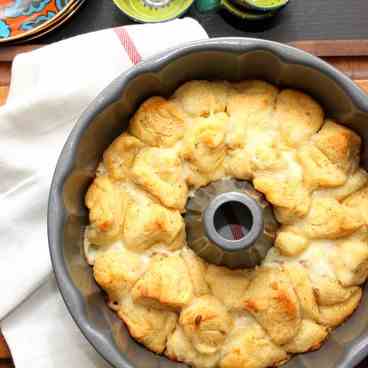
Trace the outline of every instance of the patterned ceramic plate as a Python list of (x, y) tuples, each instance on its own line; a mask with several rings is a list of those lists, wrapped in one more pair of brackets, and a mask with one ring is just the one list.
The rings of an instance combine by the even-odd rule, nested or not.
[(55, 22), (57, 18), (61, 16), (69, 10), (77, 0), (0, 0), (0, 42), (7, 42), (19, 39), (28, 36), (49, 25)]
[(60, 26), (65, 23), (76, 13), (86, 0), (77, 0), (73, 5), (73, 6), (69, 8), (69, 12), (65, 13), (63, 17), (58, 18), (56, 22), (54, 22), (46, 27), (40, 29), (39, 31), (19, 40), (19, 42), (26, 42), (34, 40), (44, 36), (48, 34)]

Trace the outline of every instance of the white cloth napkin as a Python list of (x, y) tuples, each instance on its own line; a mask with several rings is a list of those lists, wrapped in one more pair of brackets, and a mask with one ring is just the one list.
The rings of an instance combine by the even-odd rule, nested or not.
[[(207, 34), (195, 20), (187, 18), (159, 24), (135, 25), (101, 31), (80, 36), (44, 47), (34, 51), (17, 56), (13, 64), (10, 93), (6, 105), (0, 109), (0, 310), (0, 317), (2, 330), (10, 346), (17, 368), (65, 367), (65, 365), (85, 367), (103, 367), (103, 364), (70, 320), (58, 294), (51, 276), (51, 267), (48, 250), (46, 224), (46, 211), (49, 186), (58, 155), (69, 132), (84, 109), (103, 88), (122, 72), (141, 60), (167, 48), (189, 41), (207, 38)], [(14, 312), (9, 313), (39, 287), (46, 284)]]

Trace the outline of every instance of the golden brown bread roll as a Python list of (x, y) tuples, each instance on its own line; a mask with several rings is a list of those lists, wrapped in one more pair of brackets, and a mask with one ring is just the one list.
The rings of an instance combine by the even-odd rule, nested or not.
[(118, 315), (124, 322), (127, 326), (130, 334), (138, 341), (146, 346), (151, 350), (157, 353), (162, 353), (166, 346), (166, 342), (168, 337), (175, 328), (177, 317), (175, 313), (169, 311), (157, 310), (152, 308), (148, 308), (132, 302), (131, 298), (125, 298), (118, 312)]
[[(330, 327), (335, 327), (343, 322), (358, 306), (361, 298), (362, 292), (360, 288), (353, 288), (347, 291), (347, 294), (340, 290), (340, 298), (341, 302), (337, 304), (329, 305), (318, 305), (317, 301), (329, 300), (328, 297), (328, 290), (316, 290), (319, 285), (322, 289), (324, 285), (316, 283), (313, 285), (309, 277), (307, 269), (301, 265), (293, 264), (289, 264), (284, 266), (296, 292), (300, 303), (302, 315), (306, 318), (310, 318), (320, 324)], [(332, 291), (332, 297), (336, 299), (336, 297), (339, 292), (339, 291)], [(321, 297), (321, 291), (325, 293), (324, 298), (317, 297), (319, 291)]]
[(344, 302), (330, 306), (320, 306), (320, 323), (332, 328), (337, 326), (344, 322), (354, 311), (358, 306), (362, 296), (362, 291), (360, 288), (356, 288), (354, 293), (351, 296), (351, 297)]
[(312, 285), (316, 299), (317, 303), (321, 306), (330, 306), (342, 303), (350, 299), (353, 294), (357, 291), (358, 287), (344, 287), (336, 280), (326, 276), (313, 275), (311, 278)]
[(213, 265), (209, 265), (206, 273), (205, 278), (211, 290), (211, 293), (225, 304), (229, 310), (242, 310), (243, 308), (242, 298), (250, 283), (250, 275), (248, 271), (240, 270), (231, 270), (224, 267), (220, 267)]
[(288, 228), (286, 225), (285, 227), (281, 227), (277, 234), (274, 246), (278, 248), (281, 254), (285, 256), (295, 256), (303, 252), (307, 248), (308, 244), (308, 239), (302, 235), (294, 233), (292, 230), (288, 232)]
[(346, 206), (339, 203), (336, 199), (324, 197), (319, 197), (315, 196), (312, 202), (310, 210), (308, 214), (304, 219), (300, 220), (291, 226), (294, 232), (303, 234), (311, 239), (334, 239), (349, 235), (360, 228), (363, 224), (360, 214)]
[(173, 334), (169, 336), (167, 343), (167, 347), (165, 353), (171, 360), (183, 362), (192, 366), (200, 368), (211, 368), (216, 366), (220, 358), (220, 353), (208, 354), (202, 354), (197, 351), (193, 346), (185, 334), (182, 328), (178, 324)]
[(320, 196), (332, 197), (341, 202), (354, 193), (361, 189), (367, 184), (368, 180), (368, 173), (363, 169), (357, 169), (352, 175), (348, 177), (347, 181), (343, 185), (336, 187), (330, 188), (326, 188), (319, 190), (316, 194)]
[[(128, 205), (126, 212), (126, 220), (123, 227), (123, 232), (122, 236), (125, 244), (128, 249), (138, 251), (144, 251), (157, 244), (162, 244), (169, 249), (174, 250), (181, 248), (185, 242), (185, 238), (183, 238), (184, 226), (184, 221), (179, 211), (169, 209), (153, 202), (143, 203), (139, 203), (131, 201)], [(139, 221), (135, 220), (139, 217)]]
[(226, 173), (239, 179), (251, 179), (256, 171), (262, 170), (279, 168), (282, 164), (278, 145), (279, 137), (277, 131), (278, 126), (272, 116), (274, 110), (278, 89), (271, 85), (262, 81), (253, 80), (243, 82), (236, 85), (237, 93), (229, 98), (227, 111), (230, 116), (229, 121), (229, 131), (227, 135), (226, 142), (229, 150), (225, 160)]
[(186, 202), (188, 189), (184, 179), (182, 164), (180, 159), (175, 151), (157, 148), (144, 148), (137, 154), (131, 171), (133, 181), (139, 185), (145, 190), (154, 196), (165, 206), (182, 211)]
[(225, 140), (228, 118), (225, 113), (215, 113), (206, 118), (200, 117), (193, 120), (193, 126), (189, 129), (184, 137), (181, 155), (186, 162), (189, 173), (187, 177), (188, 184), (195, 187), (206, 185), (210, 181), (215, 180), (223, 176), (223, 170), (222, 165), (226, 153)]
[(107, 293), (111, 302), (115, 304), (119, 304), (124, 296), (126, 296), (129, 291), (144, 271), (146, 267), (141, 258), (137, 254), (130, 252), (122, 247), (119, 248), (108, 250), (102, 253), (98, 253), (96, 257), (93, 270), (96, 281)]
[(308, 270), (300, 263), (296, 262), (294, 263), (285, 264), (283, 267), (289, 278), (293, 286), (295, 292), (298, 298), (301, 314), (303, 318), (318, 321), (319, 317), (319, 310), (315, 296), (313, 288), (308, 275)]
[(138, 138), (147, 145), (158, 147), (169, 147), (174, 145), (177, 141), (183, 137), (185, 128), (185, 117), (181, 111), (172, 102), (168, 101), (161, 97), (151, 97), (143, 103), (134, 115), (130, 122), (129, 131), (132, 135)]
[(181, 308), (189, 304), (193, 297), (193, 286), (186, 266), (182, 258), (178, 255), (164, 255), (158, 254), (153, 257), (147, 270), (144, 274), (135, 284), (132, 290), (132, 295), (134, 302), (148, 307), (152, 307), (162, 309), (176, 309)]
[(216, 298), (210, 295), (206, 295), (194, 299), (190, 304), (181, 311), (179, 322), (187, 336), (197, 351), (203, 354), (212, 354), (220, 350), (227, 337), (228, 334), (232, 327), (233, 322), (224, 305)]
[(116, 240), (121, 236), (122, 228), (124, 222), (126, 209), (128, 201), (128, 196), (122, 189), (107, 176), (105, 175), (96, 177), (87, 192), (85, 199), (86, 206), (89, 210), (89, 216), (90, 224), (87, 230), (87, 235), (90, 242), (97, 245), (103, 245), (108, 244)]
[(360, 137), (350, 130), (337, 124), (331, 120), (327, 120), (319, 132), (312, 137), (310, 141), (306, 145), (301, 147), (298, 153), (298, 157), (300, 162), (303, 167), (305, 175), (305, 181), (308, 186), (319, 187), (333, 187), (342, 185), (348, 180), (348, 175), (354, 172), (358, 165), (359, 161), (359, 155), (361, 142)]
[(325, 123), (321, 129), (312, 139), (316, 147), (320, 149), (332, 163), (333, 163), (341, 170), (346, 173), (350, 173), (355, 171), (354, 169), (358, 166), (360, 157), (359, 157), (361, 145), (361, 138), (354, 132), (350, 129), (331, 120), (326, 120)]
[(255, 323), (243, 328), (235, 329), (231, 335), (227, 343), (224, 348), (224, 353), (219, 365), (222, 368), (265, 368), (279, 365), (286, 362), (289, 358), (285, 350), (278, 346), (271, 340), (260, 326)]
[(205, 275), (207, 272), (207, 264), (199, 257), (190, 249), (190, 248), (186, 247), (181, 250), (181, 255), (187, 267), (188, 272), (192, 282), (194, 295), (198, 297), (204, 295), (209, 294), (210, 291), (205, 279)]
[(240, 83), (236, 85), (238, 93), (233, 95), (229, 98), (227, 111), (230, 116), (230, 130), (227, 139), (229, 147), (233, 149), (240, 148), (244, 148), (249, 142), (250, 135), (257, 134), (263, 134), (265, 130), (276, 129), (275, 120), (271, 118), (274, 111), (278, 90), (277, 88), (265, 82), (256, 80), (251, 80)]
[(103, 158), (103, 162), (108, 173), (113, 179), (119, 180), (123, 180), (129, 178), (130, 174), (130, 170), (133, 164), (135, 157), (139, 151), (144, 145), (140, 140), (126, 133), (124, 133), (117, 137), (104, 153)]
[(279, 124), (282, 137), (287, 144), (293, 147), (299, 146), (302, 142), (306, 141), (315, 133), (319, 130), (323, 123), (324, 113), (320, 105), (309, 96), (299, 91), (286, 89), (279, 94), (277, 98), (276, 109), (274, 118)]
[(324, 341), (328, 335), (328, 330), (327, 328), (307, 319), (303, 319), (300, 328), (297, 334), (292, 341), (282, 346), (288, 353), (301, 353), (309, 351), (317, 350), (321, 345)]
[(264, 193), (268, 201), (276, 207), (275, 213), (278, 220), (283, 223), (288, 223), (291, 221), (304, 216), (308, 213), (311, 200), (309, 190), (304, 186), (302, 181), (298, 178), (290, 177), (277, 177), (268, 173), (267, 174), (258, 176), (253, 180), (253, 184), (256, 189), (261, 192)]
[(217, 112), (225, 112), (229, 96), (234, 92), (232, 86), (227, 82), (192, 81), (191, 81), (184, 84), (177, 89), (172, 97), (172, 101), (179, 105), (187, 114), (193, 117), (197, 117), (201, 116), (204, 117)]
[(330, 258), (338, 279), (345, 287), (359, 285), (365, 282), (368, 276), (368, 233), (366, 228), (364, 227), (361, 232), (358, 232), (350, 237), (342, 239), (337, 246), (335, 253), (331, 254)]
[(351, 208), (354, 213), (359, 213), (363, 220), (365, 225), (368, 225), (368, 186), (363, 187), (363, 188), (347, 197), (343, 202), (343, 204), (347, 207)]
[(300, 326), (301, 320), (299, 302), (292, 286), (287, 276), (280, 268), (260, 267), (254, 274), (249, 286), (244, 295), (243, 300), (245, 310), (251, 314), (269, 334), (274, 342), (279, 345), (284, 344), (291, 340), (296, 334)]

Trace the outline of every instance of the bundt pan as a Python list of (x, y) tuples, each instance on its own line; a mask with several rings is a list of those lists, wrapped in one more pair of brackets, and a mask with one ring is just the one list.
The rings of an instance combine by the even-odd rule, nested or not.
[[(328, 115), (339, 120), (357, 132), (364, 142), (368, 142), (368, 97), (348, 78), (323, 61), (304, 52), (278, 43), (261, 40), (241, 38), (223, 38), (191, 43), (156, 56), (132, 68), (112, 82), (95, 100), (84, 113), (69, 136), (57, 164), (50, 193), (48, 215), (48, 232), (51, 257), (60, 291), (71, 314), (84, 335), (100, 354), (115, 368), (139, 368), (176, 367), (180, 364), (152, 353), (132, 339), (123, 324), (107, 306), (102, 292), (94, 281), (91, 268), (83, 256), (83, 232), (88, 220), (84, 200), (85, 191), (94, 176), (94, 172), (103, 152), (110, 144), (128, 125), (128, 119), (143, 100), (153, 95), (169, 96), (181, 83), (194, 79), (216, 79), (233, 81), (254, 78), (264, 79), (277, 85), (300, 89), (311, 95), (321, 103)], [(366, 292), (359, 308), (346, 323), (335, 330), (327, 342), (316, 352), (297, 355), (284, 368), (342, 368), (355, 367), (368, 353), (368, 293)], [(362, 165), (368, 170), (367, 143), (362, 158)]]

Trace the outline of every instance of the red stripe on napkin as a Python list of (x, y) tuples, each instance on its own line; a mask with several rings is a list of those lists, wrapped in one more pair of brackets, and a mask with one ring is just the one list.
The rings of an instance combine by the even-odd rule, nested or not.
[(238, 240), (243, 238), (244, 236), (243, 229), (242, 231), (242, 226), (237, 224), (231, 224), (230, 227), (232, 235), (234, 240)]
[(139, 53), (125, 27), (119, 27), (117, 28), (113, 28), (115, 33), (119, 39), (132, 63), (135, 64), (139, 63), (141, 60), (141, 56)]

